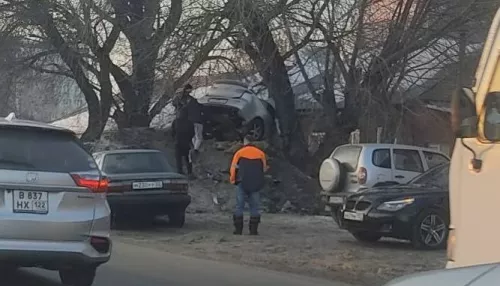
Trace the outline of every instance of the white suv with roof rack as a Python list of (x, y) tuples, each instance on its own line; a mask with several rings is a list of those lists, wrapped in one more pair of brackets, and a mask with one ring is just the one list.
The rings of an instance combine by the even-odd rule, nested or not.
[(66, 129), (31, 121), (17, 120), (13, 114), (0, 120), (0, 270), (6, 274), (20, 267), (38, 267), (50, 270), (57, 270), (64, 285), (81, 286), (89, 286), (93, 283), (97, 268), (110, 259), (111, 250), (110, 229), (110, 209), (106, 199), (107, 179), (102, 176), (93, 158), (82, 146), (74, 133)]
[(435, 166), (445, 162), (449, 162), (449, 157), (444, 154), (432, 149), (414, 146), (391, 144), (355, 144), (343, 145), (336, 148), (329, 157), (324, 160), (320, 168), (319, 175), (319, 180), (323, 191), (322, 198), (326, 204), (325, 210), (330, 212), (338, 224), (337, 214), (347, 196), (362, 189), (384, 185), (405, 184), (420, 174)]

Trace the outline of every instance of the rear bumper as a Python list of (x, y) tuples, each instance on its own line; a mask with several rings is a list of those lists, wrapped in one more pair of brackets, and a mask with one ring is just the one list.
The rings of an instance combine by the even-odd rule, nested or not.
[(92, 265), (97, 266), (110, 260), (111, 253), (111, 245), (108, 253), (100, 253), (91, 246), (89, 241), (73, 242), (49, 241), (12, 240), (0, 240), (0, 262), (6, 262), (12, 265), (23, 267), (41, 267), (49, 269), (58, 269), (72, 265)]
[(108, 194), (108, 202), (112, 210), (121, 209), (137, 209), (137, 208), (155, 212), (159, 214), (164, 213), (169, 209), (175, 208), (176, 209), (186, 209), (191, 202), (191, 197), (187, 194), (136, 194), (130, 195), (126, 193), (122, 193), (118, 194)]
[(345, 201), (348, 196), (354, 194), (353, 192), (347, 192), (329, 193), (323, 192), (321, 195), (321, 199), (323, 200), (325, 207), (325, 211), (329, 212), (334, 211), (341, 207)]

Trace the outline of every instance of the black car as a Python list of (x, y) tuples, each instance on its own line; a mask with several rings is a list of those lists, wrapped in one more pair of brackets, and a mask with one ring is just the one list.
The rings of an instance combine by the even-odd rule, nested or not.
[(449, 186), (448, 182), (449, 162), (433, 168), (415, 178), (407, 184), (374, 188), (359, 192), (348, 197), (341, 210), (341, 227), (348, 230), (357, 240), (365, 242), (376, 242), (382, 237), (389, 237), (411, 241), (416, 248), (438, 249), (446, 247), (448, 233), (449, 219)]

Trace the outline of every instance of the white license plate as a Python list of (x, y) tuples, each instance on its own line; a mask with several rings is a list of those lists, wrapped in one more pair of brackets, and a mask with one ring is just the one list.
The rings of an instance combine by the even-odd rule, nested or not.
[(358, 213), (345, 211), (344, 214), (344, 219), (348, 220), (359, 221), (363, 221), (364, 217), (365, 216), (361, 213)]
[(155, 189), (162, 188), (163, 186), (163, 182), (161, 181), (157, 181), (155, 182), (134, 182), (132, 186), (133, 189)]
[(48, 193), (40, 191), (29, 191), (13, 190), (13, 211), (16, 213), (28, 213), (43, 214), (47, 214), (49, 209), (48, 208), (49, 201), (48, 200)]
[(330, 197), (329, 200), (330, 203), (339, 204), (343, 204), (344, 200), (343, 197)]

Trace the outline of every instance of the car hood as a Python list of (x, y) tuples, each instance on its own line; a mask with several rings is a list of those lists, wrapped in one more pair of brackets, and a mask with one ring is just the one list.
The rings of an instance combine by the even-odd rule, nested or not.
[(376, 188), (371, 188), (360, 191), (348, 197), (351, 198), (360, 197), (386, 200), (387, 199), (395, 198), (399, 198), (407, 196), (420, 196), (435, 195), (444, 193), (447, 191), (437, 187), (432, 186), (416, 185), (397, 185), (393, 186), (388, 186)]
[(395, 279), (384, 286), (413, 286), (432, 285), (436, 285), (436, 281), (439, 281), (438, 285), (447, 286), (484, 286), (497, 285), (498, 281), (500, 281), (500, 264), (490, 264), (486, 265), (482, 265), (461, 268), (457, 268), (425, 272), (414, 274)]

